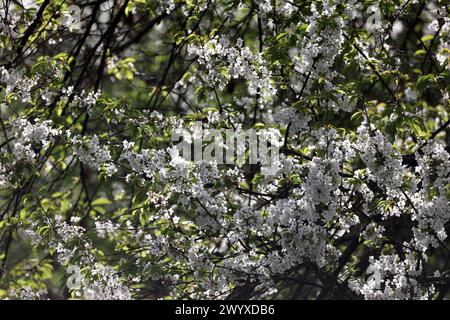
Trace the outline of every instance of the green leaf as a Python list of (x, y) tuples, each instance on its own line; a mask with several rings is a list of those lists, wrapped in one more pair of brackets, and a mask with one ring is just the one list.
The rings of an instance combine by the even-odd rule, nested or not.
[(256, 123), (253, 125), (254, 130), (255, 129), (260, 129), (265, 128), (265, 124), (260, 122)]
[(56, 192), (52, 194), (52, 198), (58, 198), (62, 196), (64, 194), (61, 192)]
[(250, 188), (247, 182), (241, 182), (240, 185), (241, 188), (245, 190), (250, 190)]
[(19, 215), (20, 219), (25, 220), (27, 215), (27, 212), (25, 208), (24, 208), (20, 211)]
[(432, 35), (426, 35), (422, 37), (421, 40), (422, 42), (426, 42), (430, 41), (434, 39), (434, 36)]
[(417, 89), (422, 90), (426, 89), (429, 86), (436, 81), (435, 76), (432, 74), (428, 74), (426, 75), (420, 76), (417, 82)]
[(414, 54), (414, 56), (425, 56), (427, 54), (426, 50), (422, 49), (418, 49), (420, 50), (416, 50)]
[(361, 122), (360, 121), (362, 120), (363, 116), (363, 111), (361, 110), (359, 110), (355, 112), (351, 117), (351, 121)]
[(90, 204), (93, 206), (98, 206), (107, 205), (112, 203), (109, 199), (105, 198), (99, 198), (95, 200)]

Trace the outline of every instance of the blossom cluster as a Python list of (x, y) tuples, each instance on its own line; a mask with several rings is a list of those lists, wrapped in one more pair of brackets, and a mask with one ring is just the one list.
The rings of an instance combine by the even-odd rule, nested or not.
[[(450, 228), (449, 9), (445, 1), (283, 1), (117, 1), (82, 1), (80, 29), (67, 28), (57, 19), (67, 13), (67, 3), (58, 8), (45, 1), (0, 10), (0, 299), (70, 298), (75, 299), (282, 299), (448, 299)], [(267, 153), (252, 153), (252, 139), (226, 144), (226, 132), (252, 133), (266, 142)], [(211, 152), (209, 159), (198, 157), (195, 141), (200, 141), (200, 152)], [(226, 152), (210, 148), (212, 141)], [(269, 156), (275, 161), (266, 167)]]

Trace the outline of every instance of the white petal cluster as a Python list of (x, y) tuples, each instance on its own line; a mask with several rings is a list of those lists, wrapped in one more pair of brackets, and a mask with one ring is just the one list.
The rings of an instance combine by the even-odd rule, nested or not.
[(248, 83), (248, 90), (251, 95), (259, 94), (263, 103), (268, 103), (276, 93), (276, 89), (273, 84), (272, 78), (272, 74), (263, 58), (260, 54), (254, 54), (249, 47), (244, 46), (242, 39), (238, 40), (235, 46), (226, 38), (222, 36), (210, 39), (206, 42), (200, 45), (190, 44), (187, 51), (191, 54), (198, 56), (198, 60), (201, 65), (205, 66), (207, 72), (201, 74), (204, 82), (213, 88), (217, 87), (221, 90), (225, 88), (231, 78), (244, 78)]
[(80, 161), (95, 169), (99, 171), (104, 170), (107, 175), (110, 176), (116, 172), (117, 172), (117, 168), (113, 161), (109, 150), (106, 145), (101, 145), (98, 136), (94, 134), (91, 138), (84, 138), (81, 136), (74, 136), (70, 139), (74, 150), (74, 154), (80, 159)]

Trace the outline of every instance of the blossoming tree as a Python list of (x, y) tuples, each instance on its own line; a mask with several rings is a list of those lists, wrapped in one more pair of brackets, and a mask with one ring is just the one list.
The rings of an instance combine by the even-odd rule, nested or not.
[[(447, 1), (393, 0), (367, 1), (319, 0), (194, 0), (2, 1), (0, 8), (0, 298), (44, 298), (117, 299), (143, 298), (268, 299), (445, 299), (450, 295), (450, 136), (449, 99), (450, 15)], [(181, 157), (171, 138), (175, 130), (189, 130), (200, 121), (205, 129), (250, 129), (279, 137), (277, 171), (266, 175), (259, 163), (225, 163), (194, 161)]]

